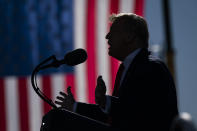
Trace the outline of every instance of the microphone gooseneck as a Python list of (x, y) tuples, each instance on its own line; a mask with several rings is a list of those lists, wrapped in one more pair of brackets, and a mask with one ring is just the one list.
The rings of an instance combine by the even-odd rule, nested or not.
[[(49, 98), (38, 88), (36, 80), (36, 74), (41, 70), (48, 68), (57, 68), (61, 65), (65, 64), (69, 66), (74, 66), (82, 63), (86, 61), (87, 57), (87, 54), (85, 50), (83, 49), (77, 49), (68, 53), (63, 57), (65, 58), (61, 60), (57, 60), (55, 56), (53, 55), (48, 58), (35, 67), (31, 76), (31, 83), (34, 90), (37, 94), (37, 95), (51, 106), (54, 108), (58, 108), (57, 107), (50, 98)], [(52, 62), (50, 64), (44, 65), (46, 63), (52, 60)]]

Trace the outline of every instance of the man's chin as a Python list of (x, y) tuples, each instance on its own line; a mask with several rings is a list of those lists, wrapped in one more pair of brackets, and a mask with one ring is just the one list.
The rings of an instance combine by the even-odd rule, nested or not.
[(109, 50), (108, 55), (110, 56), (120, 61), (121, 61), (119, 58), (119, 56), (115, 55), (111, 52)]
[(116, 58), (113, 54), (113, 52), (112, 54), (109, 50), (108, 55), (114, 58)]

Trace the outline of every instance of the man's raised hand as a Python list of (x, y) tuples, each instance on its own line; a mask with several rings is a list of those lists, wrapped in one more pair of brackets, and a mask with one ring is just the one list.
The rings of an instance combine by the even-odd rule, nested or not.
[(102, 76), (99, 76), (97, 79), (97, 83), (95, 91), (95, 100), (96, 104), (97, 104), (103, 108), (105, 108), (106, 100), (106, 95), (105, 97), (106, 93), (106, 88), (105, 83), (102, 78)]
[(71, 91), (71, 87), (69, 86), (67, 89), (67, 94), (63, 92), (59, 92), (60, 95), (55, 98), (59, 99), (55, 101), (56, 104), (61, 106), (61, 107), (71, 111), (73, 111), (73, 107), (75, 100)]

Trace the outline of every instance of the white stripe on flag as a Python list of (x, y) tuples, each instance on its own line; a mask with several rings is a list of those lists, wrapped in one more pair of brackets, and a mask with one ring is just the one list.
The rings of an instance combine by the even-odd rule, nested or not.
[[(29, 77), (28, 80), (28, 88), (29, 104), (28, 102), (29, 108), (30, 128), (29, 127), (30, 131), (39, 131), (40, 129), (42, 118), (42, 108), (41, 103), (42, 99), (37, 95), (33, 88), (31, 83), (31, 79)], [(37, 84), (40, 89), (41, 84), (40, 83), (40, 76), (37, 76)]]
[(20, 115), (19, 110), (18, 93), (17, 81), (16, 77), (9, 77), (5, 78), (5, 90), (6, 96), (5, 94), (6, 98), (6, 107), (7, 111), (5, 112), (7, 112), (6, 117), (7, 123), (6, 121), (7, 125), (7, 131), (19, 131), (19, 113)]
[[(86, 14), (86, 0), (74, 0), (74, 45), (75, 49), (77, 48), (81, 48), (86, 49), (85, 43), (86, 39), (85, 32), (86, 26), (85, 22)], [(86, 63), (84, 63), (79, 65), (75, 67), (76, 85), (76, 100), (82, 102), (87, 102), (88, 100), (87, 101), (88, 92), (86, 80), (87, 79), (86, 70)]]
[(98, 55), (97, 53), (98, 67), (98, 75), (102, 75), (106, 85), (107, 89), (107, 93), (108, 95), (111, 94), (112, 90), (111, 92), (110, 73), (110, 63), (109, 65), (110, 60), (108, 54), (108, 45), (106, 40), (105, 37), (108, 31), (107, 28), (108, 28), (108, 24), (107, 23), (109, 22), (108, 17), (109, 4), (109, 0), (97, 0), (97, 4), (96, 2), (97, 8), (97, 13), (98, 19), (96, 29), (97, 27), (97, 31), (96, 35), (97, 35), (96, 39), (98, 43), (97, 42)]
[(56, 96), (58, 96), (60, 91), (65, 92), (65, 74), (54, 74), (52, 75), (51, 76), (52, 80), (51, 84), (52, 84), (51, 88), (52, 86), (52, 101), (54, 102), (56, 100)]
[(134, 12), (135, 0), (120, 0), (119, 8), (121, 13), (125, 13)]

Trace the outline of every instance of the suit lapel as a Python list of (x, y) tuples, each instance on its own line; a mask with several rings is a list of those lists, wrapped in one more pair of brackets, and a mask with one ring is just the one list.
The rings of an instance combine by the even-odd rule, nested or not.
[(135, 71), (134, 73), (135, 69), (139, 63), (144, 62), (144, 60), (148, 58), (148, 55), (151, 53), (146, 49), (142, 49), (137, 55), (134, 59), (132, 63), (131, 62), (128, 70), (119, 89), (119, 91), (118, 95), (122, 94), (121, 93), (121, 90), (124, 89), (125, 85), (126, 85), (127, 81), (130, 77), (134, 77), (135, 75)]

